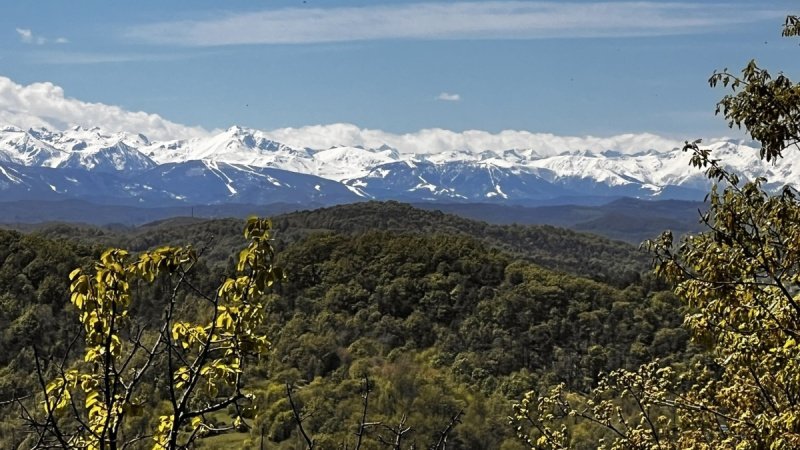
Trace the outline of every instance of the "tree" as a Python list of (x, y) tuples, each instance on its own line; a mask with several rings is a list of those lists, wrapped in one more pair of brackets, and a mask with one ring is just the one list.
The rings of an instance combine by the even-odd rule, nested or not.
[[(590, 424), (612, 448), (660, 449), (683, 448), (710, 449), (800, 449), (800, 203), (796, 189), (788, 185), (776, 193), (767, 193), (764, 178), (743, 182), (695, 140), (683, 149), (691, 152), (691, 164), (702, 169), (715, 184), (708, 197), (709, 211), (701, 217), (707, 231), (687, 238), (676, 247), (670, 232), (645, 245), (653, 252), (657, 272), (671, 282), (689, 310), (684, 322), (696, 342), (708, 351), (698, 359), (682, 366), (659, 368), (657, 361), (646, 365), (636, 372), (618, 371), (604, 377), (597, 387), (585, 395), (570, 393), (559, 387), (543, 394), (531, 393), (516, 406), (511, 421), (532, 448), (566, 448), (575, 445), (575, 429), (565, 426), (569, 416)], [(733, 92), (718, 102), (717, 113), (722, 113), (731, 127), (742, 127), (761, 144), (760, 158), (775, 162), (789, 149), (800, 150), (800, 86), (781, 73), (775, 78), (752, 61), (737, 76), (726, 70), (712, 74), (709, 85), (729, 87)], [(784, 24), (784, 36), (800, 36), (800, 19), (790, 15)]]
[[(132, 258), (126, 250), (114, 249), (106, 250), (90, 271), (75, 269), (70, 275), (71, 301), (78, 313), (82, 331), (69, 347), (74, 348), (82, 335), (84, 342), (83, 359), (72, 362), (67, 353), (60, 362), (47, 368), (37, 353), (36, 366), (43, 393), (41, 412), (30, 411), (20, 402), (25, 417), (35, 432), (32, 448), (75, 448), (115, 450), (152, 438), (153, 449), (174, 449), (190, 447), (196, 439), (221, 429), (207, 420), (208, 415), (224, 409), (233, 409), (234, 421), (222, 429), (248, 428), (244, 418), (252, 404), (252, 396), (245, 389), (245, 365), (254, 358), (264, 354), (270, 345), (261, 333), (267, 291), (284, 276), (272, 263), (274, 255), (270, 240), (270, 222), (252, 217), (246, 223), (244, 235), (250, 244), (239, 254), (236, 277), (225, 279), (213, 293), (203, 292), (191, 279), (190, 274), (197, 261), (197, 253), (190, 247), (163, 247)], [(167, 292), (162, 318), (157, 324), (138, 322), (131, 314), (138, 292), (145, 286), (155, 284)], [(168, 399), (157, 418), (144, 426), (135, 418), (142, 415), (149, 398)]]

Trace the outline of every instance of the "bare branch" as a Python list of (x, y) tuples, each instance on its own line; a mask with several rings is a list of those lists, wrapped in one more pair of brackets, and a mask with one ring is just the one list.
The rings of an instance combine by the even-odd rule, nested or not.
[(366, 430), (366, 419), (368, 410), (369, 400), (369, 395), (371, 391), (371, 387), (368, 375), (364, 375), (364, 379), (362, 385), (362, 392), (363, 406), (361, 419), (359, 424), (359, 428), (356, 434), (357, 438), (355, 450), (360, 450), (362, 440)]
[(449, 435), (457, 424), (461, 423), (461, 417), (465, 411), (462, 408), (457, 414), (453, 416), (445, 428), (441, 432), (439, 438), (437, 442), (431, 449), (432, 450), (446, 449), (447, 440)]
[(286, 383), (286, 387), (287, 395), (292, 411), (294, 419), (298, 426), (299, 430), (307, 445), (307, 450), (313, 450), (315, 444), (313, 439), (308, 435), (303, 426), (303, 419), (295, 404), (293, 397), (293, 389), (290, 383)]

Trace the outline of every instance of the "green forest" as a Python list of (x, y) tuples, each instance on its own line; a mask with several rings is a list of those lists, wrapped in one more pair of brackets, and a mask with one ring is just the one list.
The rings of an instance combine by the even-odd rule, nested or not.
[[(448, 444), (459, 448), (521, 448), (513, 428), (507, 422), (511, 402), (533, 387), (546, 387), (562, 381), (575, 390), (591, 389), (601, 372), (637, 366), (656, 357), (680, 361), (689, 357), (687, 332), (682, 328), (681, 302), (647, 271), (647, 256), (633, 246), (552, 227), (492, 226), (401, 204), (372, 202), (280, 216), (274, 219), (275, 263), (288, 274), (266, 302), (267, 316), (261, 331), (272, 343), (270, 353), (250, 368), (259, 407), (248, 432), (227, 433), (200, 442), (212, 446), (218, 440), (257, 447), (263, 438), (268, 448), (302, 448), (285, 389), (286, 382), (295, 387), (297, 407), (314, 413), (304, 425), (322, 449), (352, 442), (362, 409), (362, 379), (368, 376), (372, 387), (369, 421), (395, 424), (406, 416), (407, 442), (429, 447), (454, 415), (463, 409), (462, 424), (454, 428)], [(244, 221), (175, 219), (134, 229), (108, 229), (62, 224), (45, 225), (31, 233), (2, 231), (3, 367), (2, 397), (8, 399), (37, 390), (31, 346), (38, 346), (41, 355), (59, 355), (79, 330), (69, 298), (69, 274), (76, 266), (89, 267), (108, 245), (142, 251), (160, 244), (207, 246), (191, 274), (197, 286), (207, 290), (235, 266), (232, 249), (242, 246)], [(157, 283), (137, 293), (132, 314), (145, 323), (159, 320), (168, 291)], [(25, 438), (24, 426), (8, 411), (2, 435), (12, 449)], [(156, 411), (163, 400), (154, 395), (147, 410)], [(366, 449), (379, 443), (367, 433)], [(155, 417), (137, 418), (145, 424)]]
[[(637, 246), (549, 226), (490, 225), (394, 202), (369, 202), (248, 220), (172, 219), (135, 228), (60, 224), (0, 230), (0, 448), (172, 449), (181, 448), (318, 449), (527, 449), (800, 449), (800, 201), (795, 187), (766, 191), (768, 179), (741, 180), (698, 141), (685, 142), (686, 160), (715, 183), (699, 219), (705, 231), (680, 239), (668, 231)], [(708, 83), (730, 90), (717, 106), (721, 115), (762, 144), (761, 157), (769, 162), (800, 150), (800, 87), (782, 74), (772, 76), (753, 61), (739, 73), (716, 72)], [(800, 35), (800, 20), (790, 15), (783, 29), (787, 37)]]

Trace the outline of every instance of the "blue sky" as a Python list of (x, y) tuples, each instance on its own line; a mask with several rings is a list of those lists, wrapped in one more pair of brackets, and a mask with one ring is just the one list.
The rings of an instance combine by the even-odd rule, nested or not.
[(709, 89), (707, 79), (716, 68), (740, 69), (752, 58), (768, 68), (800, 78), (800, 42), (779, 37), (783, 16), (797, 6), (790, 1), (736, 1), (603, 3), (589, 1), (555, 2), (269, 1), (201, 1), (71, 2), (5, 2), (0, 20), (0, 74), (21, 85), (45, 81), (61, 86), (68, 97), (157, 114), (173, 122), (215, 130), (236, 124), (265, 130), (319, 124), (344, 123), (402, 134), (426, 128), (498, 131), (510, 129), (578, 136), (645, 132), (680, 138), (732, 135), (722, 119), (713, 117), (714, 104), (725, 91)]

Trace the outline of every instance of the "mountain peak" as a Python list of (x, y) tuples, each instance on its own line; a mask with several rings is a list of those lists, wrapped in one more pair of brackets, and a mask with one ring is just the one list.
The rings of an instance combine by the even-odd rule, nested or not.
[(233, 125), (226, 130), (226, 133), (233, 135), (237, 135), (252, 134), (253, 130), (242, 127), (238, 125)]

